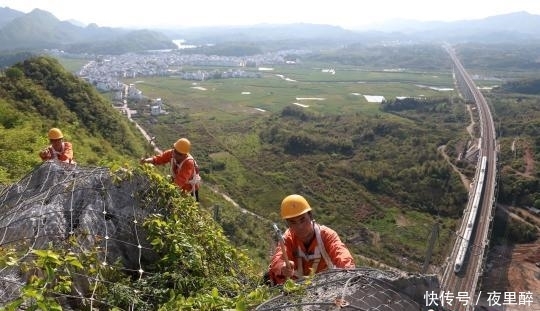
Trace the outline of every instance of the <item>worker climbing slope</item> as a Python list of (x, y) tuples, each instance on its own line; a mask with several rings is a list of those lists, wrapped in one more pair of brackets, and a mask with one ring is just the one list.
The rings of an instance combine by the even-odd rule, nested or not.
[(186, 138), (181, 138), (173, 144), (173, 148), (167, 150), (156, 156), (141, 159), (141, 164), (148, 163), (156, 165), (163, 165), (169, 163), (171, 164), (171, 177), (176, 185), (185, 193), (188, 193), (195, 197), (195, 201), (199, 202), (199, 189), (200, 183), (199, 168), (196, 161), (190, 153), (191, 149), (191, 142)]
[(336, 232), (330, 228), (316, 223), (312, 215), (312, 209), (306, 199), (302, 195), (293, 194), (284, 198), (281, 204), (281, 216), (286, 222), (288, 227), (283, 236), (283, 244), (276, 248), (269, 267), (268, 276), (273, 284), (282, 284), (287, 278), (300, 279), (311, 274), (334, 268), (350, 269), (355, 268), (353, 257)]

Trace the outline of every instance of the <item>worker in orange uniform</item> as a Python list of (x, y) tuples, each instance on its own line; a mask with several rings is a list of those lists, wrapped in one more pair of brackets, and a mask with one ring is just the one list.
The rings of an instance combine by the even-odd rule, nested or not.
[(281, 216), (287, 223), (288, 227), (283, 236), (283, 240), (286, 251), (285, 255), (281, 246), (278, 246), (273, 256), (269, 267), (268, 276), (273, 285), (282, 284), (287, 278), (300, 279), (313, 273), (317, 273), (329, 269), (339, 268), (348, 269), (355, 268), (353, 257), (336, 232), (328, 227), (317, 224), (313, 219), (312, 214), (312, 209), (305, 198), (301, 195), (293, 194), (284, 198), (281, 204)]
[(48, 132), (48, 136), (50, 145), (44, 149), (40, 151), (39, 156), (44, 161), (53, 160), (57, 160), (61, 162), (73, 164), (75, 163), (73, 160), (73, 150), (71, 142), (64, 141), (64, 136), (60, 129), (56, 128), (51, 128)]
[(186, 138), (181, 138), (173, 144), (173, 148), (167, 150), (156, 156), (141, 159), (141, 164), (146, 163), (150, 163), (156, 165), (163, 165), (169, 163), (171, 164), (171, 176), (175, 184), (185, 193), (191, 193), (195, 198), (198, 203), (199, 201), (199, 191), (198, 193), (200, 182), (199, 169), (197, 163), (190, 153), (191, 147), (190, 141)]

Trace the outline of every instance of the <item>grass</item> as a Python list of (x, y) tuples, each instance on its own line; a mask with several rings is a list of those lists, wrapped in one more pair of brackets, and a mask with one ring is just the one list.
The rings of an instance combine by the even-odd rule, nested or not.
[[(158, 77), (125, 80), (126, 83), (134, 83), (149, 98), (161, 98), (167, 107), (178, 112), (188, 109), (193, 118), (204, 118), (215, 117), (228, 122), (263, 113), (260, 109), (273, 113), (281, 111), (285, 107), (294, 103), (308, 105), (310, 109), (323, 113), (338, 114), (359, 113), (369, 115), (380, 115), (377, 103), (370, 103), (361, 95), (376, 95), (391, 99), (401, 96), (410, 97), (437, 97), (455, 95), (455, 92), (444, 92), (431, 89), (426, 86), (437, 87), (453, 87), (449, 76), (444, 77), (440, 74), (380, 72), (371, 75), (365, 72), (347, 72), (342, 79), (328, 74), (315, 74), (310, 70), (301, 70), (292, 78), (298, 81), (288, 81), (277, 76), (277, 73), (270, 74), (266, 73), (259, 79), (225, 79), (201, 81), (190, 81), (172, 77), (168, 78)], [(298, 98), (320, 98), (324, 100), (298, 100)], [(288, 67), (282, 75), (291, 75)]]

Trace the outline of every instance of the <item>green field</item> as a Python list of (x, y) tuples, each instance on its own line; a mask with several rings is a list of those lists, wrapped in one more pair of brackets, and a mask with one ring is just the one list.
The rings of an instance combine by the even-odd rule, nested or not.
[(393, 99), (397, 97), (435, 97), (455, 95), (455, 91), (438, 91), (432, 88), (453, 88), (451, 73), (442, 74), (438, 73), (372, 72), (348, 69), (336, 70), (336, 74), (322, 73), (320, 69), (315, 68), (279, 67), (270, 72), (263, 72), (261, 78), (220, 79), (203, 81), (193, 81), (172, 77), (156, 77), (125, 80), (124, 83), (134, 83), (148, 98), (161, 98), (170, 110), (179, 111), (187, 108), (193, 116), (201, 113), (205, 116), (218, 116), (231, 120), (247, 115), (261, 113), (260, 109), (274, 113), (280, 111), (286, 106), (296, 103), (307, 106), (314, 111), (332, 114), (362, 113), (369, 114), (378, 114), (378, 103), (369, 103), (363, 95), (382, 96), (386, 99)]

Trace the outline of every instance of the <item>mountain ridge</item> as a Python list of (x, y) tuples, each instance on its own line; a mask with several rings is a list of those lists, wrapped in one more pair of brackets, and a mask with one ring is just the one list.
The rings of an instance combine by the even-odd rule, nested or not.
[(332, 42), (340, 41), (345, 43), (363, 41), (367, 43), (399, 40), (420, 42), (433, 41), (439, 42), (448, 41), (452, 43), (472, 41), (479, 42), (509, 42), (523, 40), (540, 40), (540, 35), (537, 31), (540, 27), (540, 16), (522, 11), (507, 14), (492, 16), (483, 19), (467, 20), (448, 22), (437, 21), (425, 22), (410, 20), (395, 20), (381, 24), (377, 26), (360, 29), (346, 29), (339, 26), (319, 24), (300, 23), (280, 24), (256, 24), (248, 26), (197, 27), (175, 28), (155, 28), (171, 37), (181, 37), (189, 40), (236, 41), (243, 39), (249, 39), (255, 41), (293, 39), (323, 39)]
[[(20, 15), (8, 8), (0, 8), (0, 51), (21, 51), (46, 49), (75, 50), (87, 49), (86, 52), (113, 54), (152, 49), (176, 48), (171, 39), (156, 31), (148, 30), (134, 30), (118, 28), (100, 27), (95, 24), (91, 24), (83, 28), (68, 21), (61, 21), (49, 12), (39, 9), (35, 9), (28, 13)], [(123, 46), (118, 47), (118, 42), (122, 42)]]
[[(26, 14), (7, 8), (0, 8), (0, 50), (57, 49), (78, 53), (82, 50), (92, 53), (117, 54), (147, 50), (168, 49), (178, 48), (171, 40), (181, 38), (197, 44), (228, 42), (260, 42), (292, 40), (300, 47), (306, 41), (321, 41), (331, 45), (356, 43), (360, 42), (368, 44), (391, 42), (438, 42), (461, 43), (466, 42), (509, 43), (519, 41), (540, 41), (540, 16), (523, 11), (489, 17), (481, 19), (446, 22), (437, 21), (423, 22), (408, 20), (396, 20), (361, 30), (353, 30), (331, 25), (303, 23), (279, 24), (258, 24), (246, 26), (144, 28), (140, 29), (102, 27), (92, 23), (84, 27), (68, 21), (61, 21), (48, 12), (37, 8)], [(146, 36), (141, 33), (152, 34)]]

